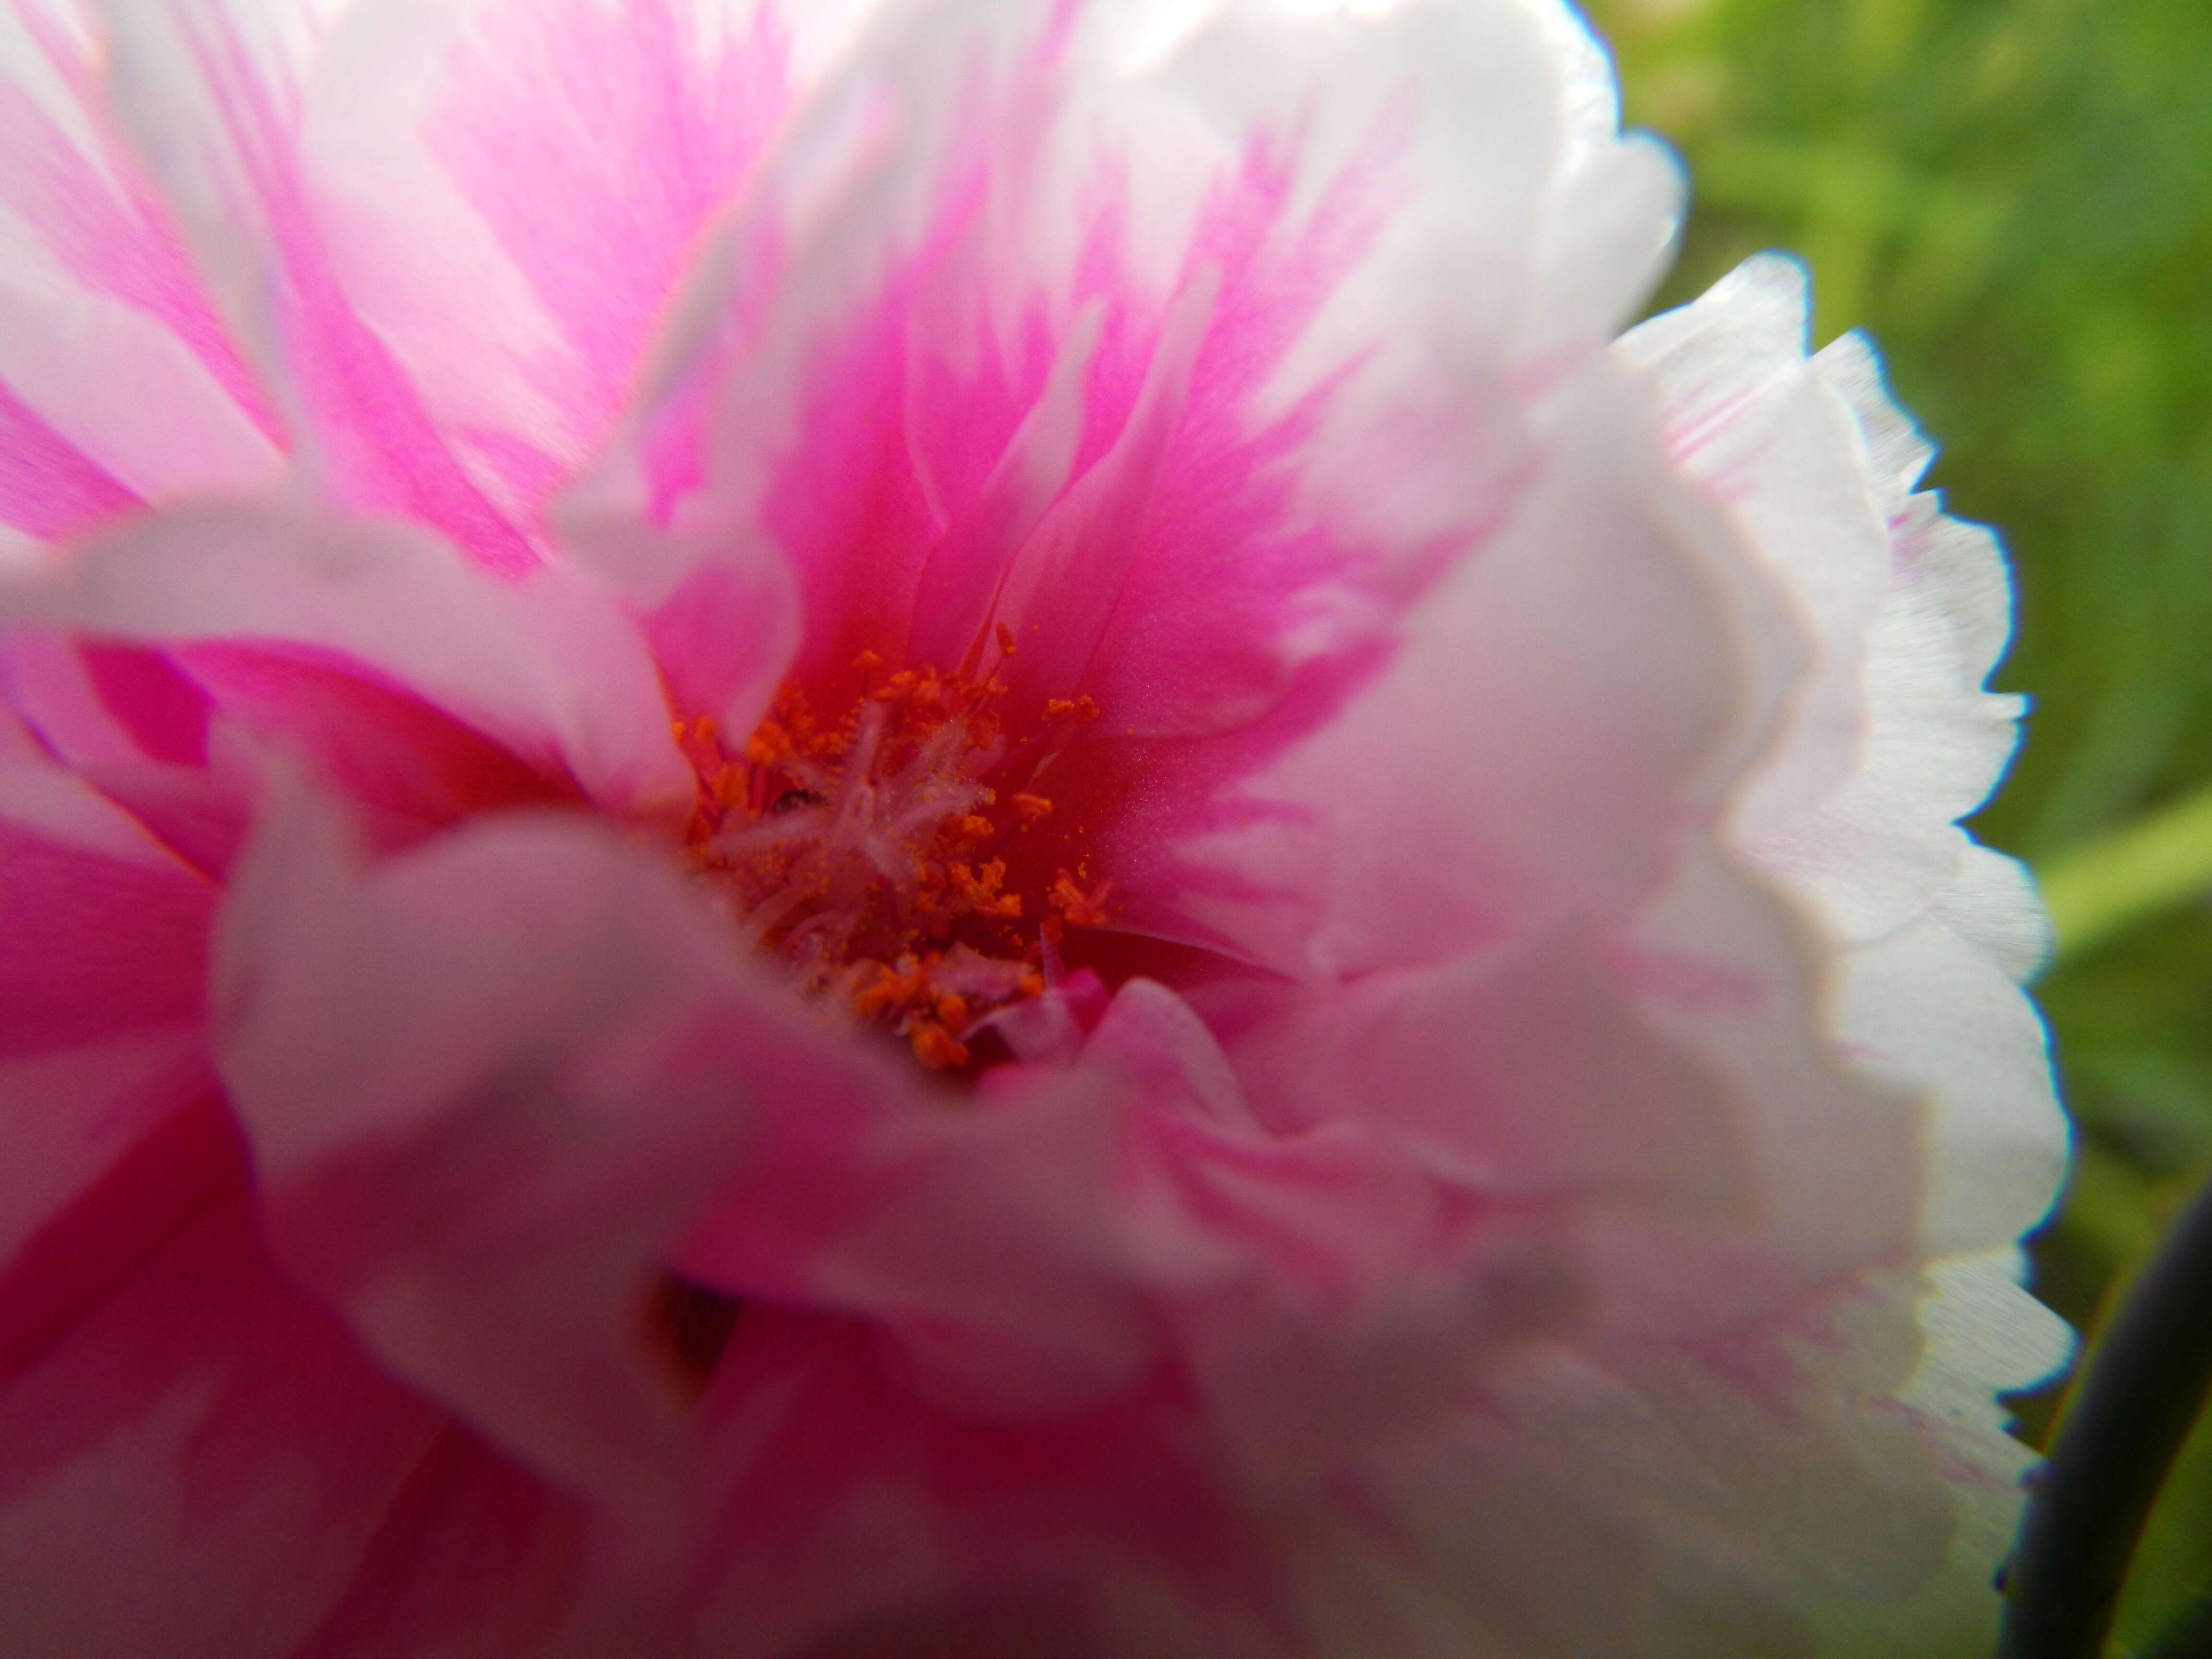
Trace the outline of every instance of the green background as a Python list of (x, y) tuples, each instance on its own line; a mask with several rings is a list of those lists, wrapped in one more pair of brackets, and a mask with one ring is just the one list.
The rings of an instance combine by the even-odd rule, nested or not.
[[(2015, 562), (2017, 641), (1996, 684), (2033, 698), (2027, 741), (2008, 782), (1975, 824), (1984, 840), (2028, 860), (2046, 879), (2060, 931), (2059, 958), (2038, 985), (2079, 1133), (2080, 1161), (2061, 1213), (2034, 1246), (2040, 1294), (2088, 1331), (2212, 1162), (2212, 801), (2195, 793), (2212, 782), (2212, 0), (1592, 0), (1587, 9), (1616, 49), (1629, 122), (1664, 134), (1688, 161), (1694, 200), (1680, 264), (1657, 305), (1688, 299), (1750, 252), (1775, 246), (1800, 252), (1814, 269), (1818, 341), (1863, 326), (1883, 349), (1897, 392), (1944, 448), (1932, 476), (1956, 514), (1998, 526)], [(2200, 1425), (2139, 1553), (2112, 1653), (2140, 1653), (2212, 1577), (2212, 1429)], [(2025, 1433), (2047, 1432), (2057, 1389), (2019, 1403)]]

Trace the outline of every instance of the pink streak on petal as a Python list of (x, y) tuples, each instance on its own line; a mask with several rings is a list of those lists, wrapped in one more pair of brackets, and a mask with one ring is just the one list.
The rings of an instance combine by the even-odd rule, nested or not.
[[(505, 580), (456, 556), (451, 544), (407, 525), (291, 510), (276, 502), (220, 502), (141, 517), (111, 531), (76, 557), (18, 586), (12, 595), (23, 608), (95, 634), (184, 645), (282, 641), (323, 661), (364, 665), (361, 676), (436, 704), (555, 778), (565, 769), (601, 805), (647, 811), (690, 805), (696, 782), (672, 741), (664, 690), (635, 623), (586, 574), (566, 566), (541, 568), (524, 580)], [(27, 690), (67, 693), (66, 665), (46, 662)]]
[(642, 628), (676, 708), (694, 715), (710, 715), (732, 733), (749, 732), (767, 708), (798, 645), (798, 603), (787, 570), (780, 561), (739, 562), (710, 556), (697, 566), (676, 591), (641, 618)]
[[(876, 310), (854, 320), (854, 327), (816, 361), (804, 425), (763, 505), (763, 524), (792, 560), (800, 581), (807, 626), (802, 670), (836, 672), (861, 650), (901, 642), (907, 634), (913, 585), (941, 526), (898, 424), (884, 415), (901, 405), (908, 340), (900, 281), (895, 277)], [(1006, 409), (1009, 427), (1019, 417), (1017, 407)]]
[(1017, 557), (1002, 602), (1002, 620), (1028, 647), (1006, 674), (1017, 699), (1041, 702), (1055, 688), (1088, 687), (1092, 658), (1121, 597), (1133, 552), (1141, 544), (1162, 469), (1184, 413), (1194, 365), (1207, 332), (1218, 297), (1218, 274), (1207, 268), (1188, 283), (1163, 319), (1141, 389), (1115, 442), (1056, 503)]
[(0, 1382), (20, 1376), (50, 1353), (78, 1323), (130, 1282), (151, 1253), (236, 1191), (240, 1182), (242, 1147), (219, 1092), (204, 1075), (193, 1098), (165, 1112), (137, 1140), (121, 1150), (99, 1177), (12, 1252), (0, 1277)]
[(296, 228), (289, 237), (294, 291), (286, 321), (296, 371), (308, 411), (351, 505), (368, 509), (404, 512), (444, 532), (467, 554), (501, 574), (522, 574), (540, 562), (535, 550), (468, 477), (437, 430), (392, 352), (355, 317), (306, 231)]
[(671, 0), (625, 0), (613, 8), (581, 0), (512, 0), (479, 14), (450, 60), (451, 92), (431, 121), (425, 138), (557, 323), (582, 363), (581, 383), (557, 389), (565, 410), (588, 430), (603, 431), (630, 386), (641, 348), (707, 217), (735, 192), (787, 106), (787, 46), (770, 5), (759, 6), (746, 35), (709, 58), (695, 19)]
[(1725, 963), (1709, 960), (1685, 951), (1649, 948), (1625, 941), (1605, 952), (1605, 963), (1615, 981), (1629, 991), (1688, 1012), (1723, 1011), (1741, 1016), (1753, 1013), (1771, 997), (1774, 988), (1753, 975)]
[(502, 574), (521, 574), (541, 561), (521, 532), (489, 501), (458, 460), (397, 358), (348, 303), (317, 227), (299, 165), (297, 102), (258, 79), (247, 51), (223, 19), (204, 16), (190, 46), (249, 180), (284, 280), (277, 324), (305, 416), (342, 496), (353, 507), (408, 514), (445, 532), (477, 561)]
[[(739, 1455), (721, 1511), (716, 1553), (738, 1566), (722, 1589), (733, 1621), (755, 1613), (753, 1653), (781, 1651), (832, 1621), (848, 1627), (862, 1611), (951, 1603), (988, 1585), (1063, 1585), (1078, 1595), (1119, 1571), (1159, 1571), (1198, 1598), (1269, 1605), (1273, 1571), (1253, 1529), (1193, 1455), (1192, 1405), (1184, 1385), (1158, 1376), (1086, 1413), (1038, 1422), (1000, 1422), (943, 1414), (901, 1386), (866, 1324), (764, 1306), (746, 1310), (705, 1406), (720, 1440)], [(892, 1521), (896, 1540), (885, 1539), (872, 1516)]]
[[(1316, 529), (1295, 530), (1298, 461), (1335, 389), (1335, 379), (1263, 423), (1252, 413), (1255, 398), (1333, 292), (1351, 276), (1386, 216), (1389, 199), (1370, 176), (1376, 160), (1363, 155), (1330, 182), (1302, 224), (1289, 224), (1296, 167), (1275, 143), (1255, 138), (1235, 173), (1215, 185), (1193, 232), (1180, 293), (1159, 313), (1139, 356), (1093, 382), (1092, 442), (1111, 433), (1113, 447), (1083, 457), (1091, 468), (1022, 557), (1008, 588), (1040, 594), (1047, 604), (1031, 618), (1011, 596), (1007, 616), (1021, 640), (1065, 638), (1013, 665), (1018, 690), (1051, 696), (1073, 684), (1110, 700), (1120, 730), (1203, 730), (1251, 719), (1287, 690), (1284, 636), (1299, 599), (1328, 586), (1364, 586), (1374, 551), (1334, 544)], [(1118, 188), (1110, 173), (1103, 179), (1080, 291), (1115, 297), (1124, 314), (1138, 310)]]
[(106, 1039), (93, 1044), (29, 1056), (0, 1059), (0, 1166), (10, 1170), (10, 1182), (0, 1198), (0, 1262), (3, 1262), (151, 1128), (212, 1085), (212, 1071), (198, 1032), (191, 1027), (163, 1027)]
[(727, 1170), (760, 1139), (763, 1115), (837, 1128), (890, 1073), (805, 1018), (780, 988), (757, 982), (731, 940), (668, 868), (620, 845), (605, 829), (561, 814), (504, 814), (363, 868), (331, 803), (301, 792), (280, 805), (239, 873), (219, 950), (222, 1060), (267, 1187), (270, 1233), (289, 1270), (344, 1309), (387, 1366), (463, 1411), (493, 1439), (562, 1483), (614, 1504), (653, 1541), (680, 1527), (700, 1474), (687, 1460), (678, 1380), (647, 1336), (646, 1312), (664, 1250)]
[(92, 1265), (113, 1281), (104, 1297), (73, 1304), (71, 1323), (0, 1384), (0, 1646), (10, 1652), (122, 1659), (157, 1652), (183, 1659), (283, 1659), (348, 1581), (394, 1489), (441, 1422), (438, 1413), (377, 1372), (347, 1332), (270, 1270), (243, 1188), (243, 1161), (210, 1125), (167, 1146), (173, 1157), (131, 1162), (80, 1202), (79, 1224), (137, 1253), (127, 1271), (116, 1254), (68, 1266), (43, 1251), (33, 1265), (70, 1274)]
[[(152, 189), (124, 146), (110, 142), (99, 158), (107, 174), (120, 182), (121, 195), (17, 85), (0, 78), (0, 150), (10, 161), (0, 173), (0, 201), (37, 230), (50, 249), (86, 286), (134, 306), (168, 326), (272, 442), (283, 443), (280, 422), (225, 331)], [(34, 11), (18, 13), (56, 70), (88, 111), (97, 112), (100, 100), (95, 70), (80, 62), (76, 51)]]
[(190, 1023), (203, 1012), (205, 944), (216, 900), (210, 888), (180, 870), (166, 871), (55, 844), (0, 820), (0, 1056), (43, 1054), (149, 1026)]
[(88, 643), (80, 648), (89, 681), (103, 703), (149, 758), (173, 764), (199, 766), (207, 763), (210, 701), (207, 693), (178, 670), (166, 653), (131, 647)]
[(0, 522), (43, 539), (62, 539), (140, 506), (137, 497), (63, 438), (36, 413), (0, 384)]
[(555, 1624), (579, 1577), (585, 1524), (580, 1505), (529, 1474), (456, 1424), (441, 1429), (390, 1501), (383, 1521), (368, 1542), (354, 1579), (311, 1635), (288, 1659), (380, 1659), (393, 1654), (489, 1655), (534, 1652)]
[(1069, 329), (1049, 380), (980, 489), (970, 508), (948, 526), (920, 573), (905, 660), (968, 668), (999, 597), (1001, 577), (1066, 484), (1085, 422), (1082, 395), (1097, 342), (1099, 310), (1087, 309)]
[(394, 850), (477, 814), (499, 809), (584, 803), (580, 786), (563, 772), (534, 766), (419, 696), (356, 663), (322, 653), (221, 644), (180, 647), (173, 654), (226, 715), (260, 736), (284, 744), (311, 758), (326, 781), (366, 810), (372, 843), (380, 851)]
[[(208, 708), (204, 693), (188, 680), (170, 681), (164, 668), (147, 666), (149, 659), (173, 664), (161, 654), (121, 645), (80, 643), (70, 637), (27, 629), (17, 631), (0, 647), (0, 691), (22, 725), (24, 744), (34, 740), (50, 763), (69, 769), (76, 787), (94, 791), (129, 816), (138, 833), (124, 844), (97, 836), (93, 842), (143, 864), (149, 841), (200, 874), (220, 876), (245, 830), (249, 785), (236, 757), (213, 743), (199, 761), (182, 761), (149, 752), (146, 740), (174, 745), (173, 756), (190, 747)], [(115, 665), (126, 660), (138, 665), (122, 671), (119, 684)], [(19, 786), (39, 791), (45, 787), (22, 778)]]

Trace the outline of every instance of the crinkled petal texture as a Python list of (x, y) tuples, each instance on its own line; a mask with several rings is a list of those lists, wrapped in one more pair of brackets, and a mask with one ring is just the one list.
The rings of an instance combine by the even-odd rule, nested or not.
[[(2008, 620), (1995, 544), (1911, 490), (1929, 455), (1856, 338), (1808, 357), (1801, 278), (1771, 259), (1615, 342), (1669, 247), (1680, 185), (1657, 147), (1620, 133), (1602, 55), (1553, 1), (785, 3), (781, 0), (11, 0), (0, 13), (0, 1647), (51, 1656), (1382, 1656), (1780, 1655), (1981, 1621), (2021, 1461), (1992, 1401), (2058, 1362), (2063, 1334), (2019, 1288), (2013, 1243), (2049, 1203), (2063, 1153), (2037, 1019), (2016, 987), (2041, 948), (2025, 878), (1955, 829), (2002, 769), (2017, 709), (1981, 690)], [(1029, 942), (1030, 994), (975, 1023), (946, 1075), (793, 972), (699, 839), (730, 816), (903, 823), (890, 783), (745, 803), (729, 783), (803, 708), (874, 709), (921, 685), (996, 701), (951, 793)], [(911, 906), (921, 864), (886, 830), (872, 873)]]

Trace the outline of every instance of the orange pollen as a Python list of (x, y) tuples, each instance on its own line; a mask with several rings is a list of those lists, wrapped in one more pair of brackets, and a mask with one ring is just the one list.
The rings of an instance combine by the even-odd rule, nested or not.
[[(1105, 927), (1109, 881), (1084, 887), (1064, 869), (1050, 887), (1027, 892), (1011, 884), (1009, 860), (989, 850), (1054, 813), (1051, 799), (1018, 789), (996, 790), (983, 781), (1011, 760), (997, 708), (1006, 686), (919, 665), (879, 676), (884, 659), (868, 650), (853, 659), (863, 689), (841, 720), (818, 719), (796, 683), (787, 683), (742, 746), (726, 745), (711, 720), (673, 720), (672, 731), (700, 780), (685, 848), (687, 863), (714, 887), (744, 937), (789, 969), (813, 994), (900, 1037), (925, 1066), (950, 1071), (970, 1063), (974, 1030), (1000, 1008), (1043, 994), (1040, 938), (1058, 939), (1064, 926)], [(1048, 702), (1046, 718), (1097, 718), (1097, 704), (1084, 696)], [(1048, 735), (1016, 750), (1031, 777), (1061, 744)], [(1012, 655), (1013, 639), (1000, 625), (1001, 653)]]
[(909, 1034), (914, 1052), (921, 1061), (933, 1069), (951, 1069), (965, 1064), (971, 1056), (969, 1048), (953, 1037), (940, 1025), (931, 1020), (925, 1019), (915, 1023)]
[(1058, 871), (1056, 879), (1047, 897), (1053, 908), (1071, 926), (1104, 927), (1107, 919), (1103, 906), (1114, 885), (1110, 880), (1099, 880), (1086, 893), (1066, 870)]

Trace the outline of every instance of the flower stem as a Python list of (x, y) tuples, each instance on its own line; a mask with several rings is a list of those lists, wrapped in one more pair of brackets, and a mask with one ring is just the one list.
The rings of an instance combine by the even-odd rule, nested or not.
[(2033, 1492), (2007, 1577), (2008, 1605), (1996, 1659), (2099, 1659), (2139, 1535), (2164, 1479), (2212, 1384), (2212, 1180), (2199, 1190), (2124, 1301), (2092, 1358)]
[(2067, 850), (2040, 864), (2037, 873), (2057, 933), (2054, 961), (2076, 955), (2130, 923), (2212, 890), (2212, 787), (2197, 791), (2120, 830)]

